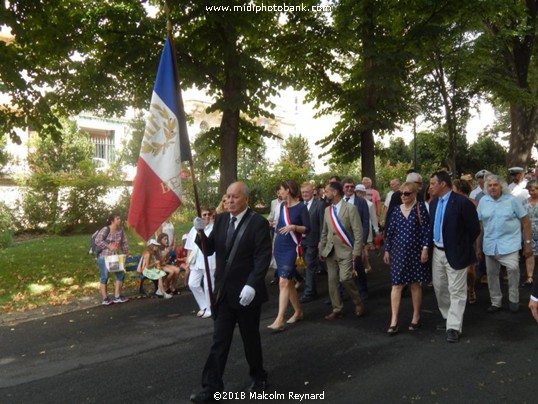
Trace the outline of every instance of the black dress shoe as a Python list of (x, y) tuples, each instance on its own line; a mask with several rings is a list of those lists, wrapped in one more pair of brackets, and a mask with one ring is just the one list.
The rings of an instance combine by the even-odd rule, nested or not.
[(310, 296), (304, 296), (300, 298), (300, 303), (304, 303), (303, 304), (311, 302), (314, 300), (314, 297)]
[(447, 341), (452, 343), (454, 342), (458, 342), (460, 337), (460, 333), (456, 330), (452, 329), (448, 329), (447, 332)]
[(260, 381), (253, 381), (249, 387), (248, 386), (247, 392), (258, 393), (260, 393), (266, 390), (267, 386), (267, 381), (262, 381), (264, 380)]
[(198, 404), (211, 403), (216, 401), (214, 395), (215, 394), (208, 391), (201, 391), (201, 392), (194, 394), (191, 395), (190, 398), (191, 401)]
[(496, 313), (502, 310), (502, 307), (497, 307), (499, 306), (490, 305), (492, 306), (488, 307), (487, 312), (490, 313)]

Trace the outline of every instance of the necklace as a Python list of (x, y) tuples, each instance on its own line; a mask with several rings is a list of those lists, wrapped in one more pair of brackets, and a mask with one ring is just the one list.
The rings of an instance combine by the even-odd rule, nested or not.
[(402, 204), (401, 209), (407, 212), (411, 210), (415, 205), (415, 200), (412, 205), (409, 207), (408, 207), (404, 204)]

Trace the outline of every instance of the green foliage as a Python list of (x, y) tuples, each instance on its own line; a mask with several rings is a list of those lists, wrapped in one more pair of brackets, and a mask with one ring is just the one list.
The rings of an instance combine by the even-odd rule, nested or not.
[(504, 147), (494, 140), (486, 136), (482, 136), (477, 139), (477, 141), (470, 146), (469, 151), (468, 172), (473, 174), (482, 169), (486, 169), (491, 172), (496, 173), (506, 173), (506, 165), (507, 151)]
[(287, 137), (285, 142), (283, 146), (283, 152), (281, 158), (283, 160), (293, 161), (297, 166), (304, 167), (309, 170), (313, 170), (314, 165), (312, 159), (312, 154), (310, 151), (307, 139), (300, 135), (291, 135)]
[(119, 164), (125, 164), (135, 166), (138, 164), (138, 159), (144, 134), (146, 124), (143, 113), (139, 112), (129, 123), (130, 132), (130, 136), (128, 140), (124, 142), (123, 146), (118, 156), (118, 160)]
[(3, 169), (9, 161), (11, 158), (10, 154), (8, 153), (6, 149), (7, 143), (7, 138), (3, 137), (0, 136), (0, 179), (3, 175), (4, 177)]
[(91, 228), (97, 223), (101, 223), (111, 209), (105, 198), (111, 186), (116, 185), (118, 176), (113, 173), (97, 173), (91, 160), (93, 147), (86, 134), (78, 132), (73, 122), (63, 121), (65, 126), (63, 136), (64, 142), (56, 142), (49, 138), (36, 137), (31, 140), (28, 158), (31, 170), (30, 175), (19, 183), (23, 190), (22, 212), (21, 225), (23, 229), (31, 231), (43, 231), (59, 234), (76, 231), (80, 232)]
[(2, 202), (0, 200), (0, 249), (10, 247), (13, 241), (13, 236), (15, 228), (15, 219), (9, 208)]

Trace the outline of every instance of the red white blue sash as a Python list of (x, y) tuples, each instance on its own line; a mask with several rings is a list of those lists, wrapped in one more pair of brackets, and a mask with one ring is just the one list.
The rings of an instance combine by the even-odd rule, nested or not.
[[(289, 233), (295, 243), (297, 247), (296, 248), (297, 253), (301, 258), (302, 256), (302, 250), (300, 242), (302, 237), (300, 235), (298, 236), (296, 232), (292, 231), (289, 232)], [(286, 202), (282, 202), (283, 208), (283, 213), (284, 211), (283, 219), (286, 226), (291, 226), (291, 222), (288, 208)]]
[(336, 213), (336, 208), (337, 207), (333, 206), (329, 208), (330, 219), (333, 225), (334, 230), (343, 243), (347, 245), (348, 247), (353, 248), (353, 244), (351, 239), (345, 230), (345, 229), (341, 222)]

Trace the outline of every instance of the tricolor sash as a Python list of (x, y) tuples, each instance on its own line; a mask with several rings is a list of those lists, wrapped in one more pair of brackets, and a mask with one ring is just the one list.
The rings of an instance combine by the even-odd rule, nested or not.
[[(302, 236), (293, 231), (290, 231), (289, 233), (296, 245), (296, 250), (299, 257), (302, 257), (302, 251), (301, 244), (300, 244)], [(287, 204), (286, 202), (283, 202), (283, 213), (284, 211), (283, 219), (286, 226), (292, 226), (291, 222), (288, 209)]]
[(347, 245), (348, 247), (353, 248), (353, 244), (351, 239), (345, 230), (345, 229), (341, 222), (336, 213), (336, 207), (332, 205), (332, 209), (330, 206), (329, 209), (330, 219), (336, 232), (336, 233), (343, 243)]

